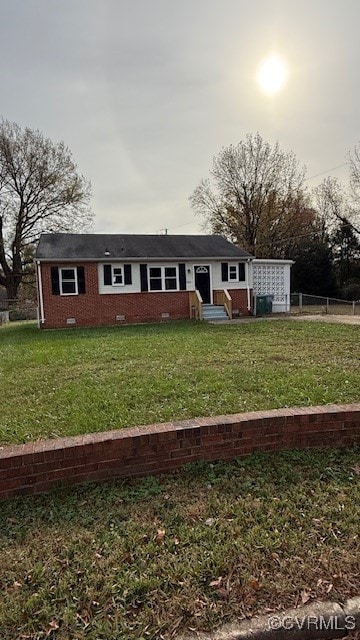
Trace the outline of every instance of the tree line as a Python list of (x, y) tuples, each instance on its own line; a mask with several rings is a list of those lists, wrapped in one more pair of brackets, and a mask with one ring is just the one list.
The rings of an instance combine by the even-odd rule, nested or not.
[[(328, 296), (336, 295), (349, 299), (360, 299), (360, 142), (348, 156), (349, 180), (345, 187), (335, 178), (327, 177), (312, 191), (306, 185), (306, 172), (293, 153), (285, 153), (277, 143), (272, 146), (257, 133), (247, 135), (243, 141), (225, 148), (214, 158), (209, 178), (201, 181), (190, 197), (193, 208), (203, 219), (207, 231), (221, 234), (259, 258), (287, 258), (295, 261), (292, 271), (292, 290)], [(61, 231), (74, 232), (87, 230), (93, 217), (90, 205), (90, 184), (78, 171), (70, 151), (63, 142), (54, 143), (39, 131), (28, 128), (22, 129), (16, 123), (0, 120), (0, 287), (5, 288), (8, 300), (16, 300), (23, 284), (34, 279), (33, 251), (41, 233)]]
[(348, 155), (349, 182), (346, 187), (333, 177), (326, 177), (316, 188), (310, 189), (306, 186), (306, 169), (302, 167), (294, 154), (284, 152), (277, 143), (272, 146), (257, 133), (247, 135), (244, 140), (224, 148), (213, 160), (209, 178), (201, 181), (190, 197), (193, 210), (203, 218), (205, 228), (211, 232), (221, 234), (259, 258), (292, 259), (296, 262), (292, 268), (292, 290), (316, 295), (339, 296), (348, 299), (360, 299), (360, 143)]
[(90, 183), (78, 171), (70, 151), (63, 142), (54, 143), (39, 131), (28, 128), (23, 129), (15, 123), (3, 119), (0, 123), (0, 285), (5, 288), (7, 300), (16, 301), (22, 284), (28, 281), (34, 282), (34, 249), (41, 233), (46, 232), (66, 231), (71, 232), (86, 228), (92, 219), (90, 204)]

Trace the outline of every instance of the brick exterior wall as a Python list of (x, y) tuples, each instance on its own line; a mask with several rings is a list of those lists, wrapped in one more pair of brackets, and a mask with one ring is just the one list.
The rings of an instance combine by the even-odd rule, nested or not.
[(98, 481), (129, 476), (133, 477), (161, 473), (177, 469), (186, 463), (201, 460), (213, 461), (230, 459), (257, 451), (272, 452), (286, 449), (331, 446), (349, 446), (360, 443), (360, 403), (350, 405), (284, 409), (187, 420), (182, 422), (159, 424), (74, 437), (63, 438), (14, 446), (0, 447), (0, 500), (20, 494), (36, 494), (49, 491), (57, 486), (75, 485), (87, 481)]
[[(64, 296), (52, 294), (51, 277), (51, 263), (41, 263), (42, 292), (45, 322), (40, 324), (40, 328), (62, 328), (72, 326), (98, 326), (147, 322), (157, 322), (167, 320), (189, 319), (190, 314), (189, 291), (148, 292), (109, 294), (99, 294), (97, 263), (72, 263), (57, 263), (56, 266), (62, 268), (75, 268), (81, 266), (85, 266), (86, 294)], [(239, 309), (240, 315), (250, 315), (247, 306), (247, 292), (243, 289), (232, 289), (228, 291), (233, 299), (233, 309)], [(67, 322), (67, 318), (75, 318), (75, 323), (71, 326)], [(125, 316), (120, 321), (117, 316)], [(161, 314), (170, 314), (166, 318)]]
[[(45, 322), (41, 324), (41, 328), (55, 328), (68, 327), (67, 318), (75, 318), (75, 326), (91, 326), (112, 325), (124, 323), (157, 322), (166, 319), (161, 314), (169, 314), (169, 320), (190, 318), (189, 291), (163, 292), (125, 293), (115, 294), (99, 294), (97, 263), (82, 264), (78, 263), (57, 264), (56, 266), (69, 268), (81, 266), (85, 266), (86, 280), (86, 293), (73, 296), (52, 295), (51, 282), (51, 264), (43, 263), (41, 267), (43, 298)], [(117, 320), (115, 316), (124, 316), (124, 320)]]
[[(228, 289), (229, 294), (232, 299), (232, 307), (233, 311), (237, 309), (239, 310), (240, 315), (252, 315), (250, 311), (248, 311), (247, 304), (247, 289)], [(253, 294), (252, 289), (250, 292), (250, 304), (252, 310)]]

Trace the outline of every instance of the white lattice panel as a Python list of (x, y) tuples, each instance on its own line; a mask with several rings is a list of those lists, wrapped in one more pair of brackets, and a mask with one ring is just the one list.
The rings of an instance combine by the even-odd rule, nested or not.
[(255, 294), (259, 295), (272, 294), (274, 297), (274, 302), (286, 302), (286, 289), (285, 266), (281, 265), (259, 265), (253, 264), (253, 285)]

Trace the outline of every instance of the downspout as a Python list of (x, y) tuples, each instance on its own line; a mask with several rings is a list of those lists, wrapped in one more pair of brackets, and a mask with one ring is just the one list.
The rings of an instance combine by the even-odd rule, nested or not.
[(251, 299), (250, 295), (249, 276), (249, 272), (251, 260), (249, 258), (246, 262), (247, 266), (246, 273), (246, 279), (247, 299), (247, 308), (250, 313), (251, 310)]
[(39, 311), (40, 309), (39, 325), (45, 323), (44, 312), (43, 296), (42, 285), (41, 268), (41, 264), (39, 261), (37, 264), (37, 271), (36, 269), (37, 277), (38, 290), (39, 300)]

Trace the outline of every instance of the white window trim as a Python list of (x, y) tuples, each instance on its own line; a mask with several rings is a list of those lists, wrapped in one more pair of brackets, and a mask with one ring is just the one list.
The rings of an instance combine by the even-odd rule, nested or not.
[[(110, 286), (119, 287), (123, 287), (125, 278), (124, 265), (122, 264), (111, 264), (112, 274), (112, 285)], [(122, 279), (122, 283), (116, 283), (115, 280), (115, 275), (114, 270), (116, 269), (121, 269)]]
[[(237, 264), (233, 264), (229, 263), (228, 266), (228, 282), (239, 282), (239, 265)], [(234, 269), (235, 267), (235, 277), (230, 277), (230, 272), (231, 268)]]
[[(60, 295), (63, 296), (73, 296), (78, 295), (78, 283), (77, 268), (75, 267), (61, 267), (63, 268), (59, 268), (59, 281)], [(63, 292), (63, 278), (62, 273), (67, 270), (73, 270), (74, 274), (74, 279), (69, 280), (65, 280), (65, 282), (75, 282), (75, 292), (71, 293)]]
[[(178, 265), (174, 264), (168, 264), (164, 265), (156, 264), (148, 264), (148, 291), (153, 293), (158, 292), (162, 292), (166, 293), (178, 291), (180, 290), (179, 285), (179, 272)], [(165, 268), (175, 268), (176, 272), (176, 289), (165, 289)], [(161, 269), (161, 277), (162, 289), (151, 289), (150, 284), (151, 280), (150, 271), (151, 268)], [(152, 279), (158, 279), (157, 277)]]
[[(234, 282), (243, 283), (247, 282), (247, 264), (245, 263), (228, 263), (228, 278), (227, 282)], [(244, 279), (240, 279), (239, 266), (239, 264), (244, 264), (244, 269), (245, 275)], [(230, 267), (232, 267), (236, 269), (236, 277), (234, 278), (230, 278)]]

